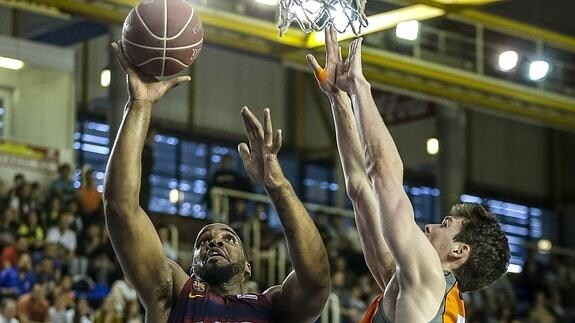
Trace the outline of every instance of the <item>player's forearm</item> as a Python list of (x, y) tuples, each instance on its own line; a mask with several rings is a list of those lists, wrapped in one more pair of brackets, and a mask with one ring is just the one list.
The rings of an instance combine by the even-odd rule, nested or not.
[(354, 206), (354, 212), (356, 224), (361, 240), (362, 248), (368, 266), (379, 286), (383, 290), (395, 270), (395, 263), (383, 236), (381, 229), (381, 223), (378, 215), (375, 198), (371, 184), (364, 168), (361, 151), (361, 145), (350, 100), (346, 94), (330, 97), (335, 124), (337, 144), (345, 179), (346, 190)]
[(361, 144), (357, 132), (351, 102), (347, 94), (342, 92), (329, 98), (330, 100), (335, 127), (338, 152), (344, 174), (347, 193), (352, 199), (363, 181), (368, 181), (367, 175), (363, 166), (361, 150)]
[(364, 79), (354, 82), (350, 94), (354, 108), (354, 112), (360, 138), (364, 151), (364, 158), (367, 174), (371, 179), (374, 175), (383, 176), (385, 180), (393, 180), (399, 183), (403, 182), (403, 165), (399, 154), (392, 137), (382, 118), (372, 97), (370, 84)]
[(283, 184), (278, 187), (272, 189), (266, 188), (269, 195), (279, 216), (284, 232), (291, 261), (295, 272), (297, 276), (297, 280), (303, 290), (307, 290), (314, 293), (330, 287), (328, 255), (320, 235), (315, 225), (304, 206), (295, 193), (290, 183), (285, 179)]
[(141, 159), (142, 151), (150, 120), (153, 104), (147, 101), (141, 101), (137, 100), (128, 102), (125, 109), (123, 120), (120, 126), (116, 140), (111, 152), (106, 172), (104, 196), (103, 194), (104, 203), (107, 207), (119, 205), (123, 207), (136, 208), (139, 206), (139, 195), (141, 180)]

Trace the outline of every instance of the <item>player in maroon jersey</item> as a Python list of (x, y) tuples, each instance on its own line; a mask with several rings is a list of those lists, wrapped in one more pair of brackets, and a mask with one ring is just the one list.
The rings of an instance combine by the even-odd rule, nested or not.
[(188, 75), (165, 81), (159, 81), (141, 74), (130, 66), (118, 44), (114, 42), (113, 47), (119, 61), (128, 75), (129, 98), (107, 168), (104, 198), (107, 225), (112, 243), (126, 277), (134, 286), (145, 308), (147, 322), (183, 322), (187, 323), (230, 322), (313, 322), (319, 317), (330, 291), (329, 265), (326, 251), (316, 227), (282, 171), (276, 156), (281, 146), (281, 130), (273, 131), (270, 112), (265, 109), (263, 125), (246, 107), (241, 111), (250, 144), (240, 144), (238, 148), (247, 172), (256, 183), (263, 184), (275, 207), (281, 220), (292, 264), (294, 269), (281, 285), (275, 286), (260, 294), (241, 294), (241, 288), (245, 278), (251, 274), (251, 268), (246, 259), (241, 241), (237, 235), (229, 226), (222, 224), (211, 224), (202, 229), (196, 240), (191, 277), (179, 266), (164, 256), (161, 242), (150, 220), (138, 203), (140, 184), (141, 153), (153, 108), (160, 99), (175, 86), (190, 80)]

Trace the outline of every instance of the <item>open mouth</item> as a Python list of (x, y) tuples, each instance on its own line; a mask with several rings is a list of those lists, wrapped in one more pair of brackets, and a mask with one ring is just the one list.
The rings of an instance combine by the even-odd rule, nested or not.
[(225, 254), (222, 250), (216, 249), (211, 249), (207, 251), (206, 255), (206, 259), (208, 259), (218, 257), (222, 258), (227, 259), (227, 258)]

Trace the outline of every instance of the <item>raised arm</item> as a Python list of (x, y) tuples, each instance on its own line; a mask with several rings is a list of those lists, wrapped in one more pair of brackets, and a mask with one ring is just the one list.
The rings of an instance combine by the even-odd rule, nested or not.
[(341, 70), (343, 64), (335, 30), (331, 26), (325, 29), (326, 49), (326, 64), (324, 78), (317, 72), (322, 70), (315, 58), (311, 54), (307, 56), (308, 62), (314, 71), (320, 87), (329, 99), (334, 119), (339, 157), (342, 165), (347, 193), (352, 203), (354, 211), (356, 224), (359, 234), (366, 263), (382, 292), (394, 273), (396, 265), (383, 236), (382, 225), (378, 215), (375, 196), (369, 179), (363, 166), (360, 141), (355, 123), (350, 99), (347, 94), (338, 87), (337, 80), (337, 72)]
[[(147, 215), (139, 205), (139, 193), (141, 181), (141, 154), (150, 120), (152, 109), (158, 100), (171, 89), (182, 82), (189, 80), (187, 76), (161, 82), (141, 74), (131, 67), (127, 61), (119, 43), (113, 43), (113, 49), (118, 59), (128, 76), (129, 101), (126, 105), (123, 118), (106, 170), (104, 196), (105, 218), (113, 247), (126, 277), (132, 283), (148, 312), (170, 303), (172, 293), (172, 271), (164, 255), (162, 245), (154, 227)], [(155, 313), (148, 313), (156, 317)]]
[(372, 96), (370, 85), (363, 75), (361, 63), (361, 38), (353, 41), (350, 47), (349, 56), (342, 69), (342, 86), (351, 98), (360, 139), (364, 152), (364, 158), (365, 168), (375, 193), (378, 211), (381, 221), (383, 234), (386, 241), (401, 273), (399, 282), (404, 285), (413, 286), (424, 281), (434, 292), (442, 289), (436, 287), (444, 283), (441, 263), (437, 253), (415, 222), (412, 206), (403, 188), (403, 166), (400, 156), (393, 140), (379, 113)]
[(282, 143), (281, 130), (273, 131), (269, 108), (264, 110), (264, 127), (248, 109), (244, 107), (242, 114), (249, 141), (249, 146), (244, 143), (240, 144), (238, 149), (246, 170), (254, 182), (263, 184), (276, 209), (283, 227), (290, 257), (294, 270), (290, 273), (281, 286), (277, 286), (266, 291), (274, 306), (274, 315), (279, 322), (314, 322), (320, 315), (330, 293), (330, 271), (327, 253), (319, 233), (307, 211), (296, 195), (291, 185), (282, 172), (277, 156)]

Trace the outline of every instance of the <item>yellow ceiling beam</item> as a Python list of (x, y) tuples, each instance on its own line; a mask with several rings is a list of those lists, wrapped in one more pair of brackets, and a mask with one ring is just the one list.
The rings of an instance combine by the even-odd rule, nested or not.
[[(401, 57), (394, 54), (386, 53), (385, 64), (373, 65), (374, 61), (370, 48), (364, 48), (362, 52), (364, 64), (364, 74), (372, 83), (387, 87), (395, 87), (435, 97), (441, 99), (454, 101), (464, 105), (481, 108), (495, 112), (503, 112), (548, 125), (555, 125), (564, 128), (575, 129), (575, 100), (558, 95), (551, 94), (528, 87), (511, 84), (487, 77), (482, 77), (472, 81), (469, 77), (474, 78), (471, 73), (456, 71), (454, 76), (452, 69), (445, 70), (445, 67), (441, 66), (443, 72), (431, 70), (423, 71), (422, 76), (416, 72), (425, 66), (412, 66), (416, 69), (406, 68), (408, 61), (413, 59)], [(304, 66), (306, 64), (303, 53), (290, 53), (286, 57), (292, 64)], [(453, 82), (458, 78), (462, 78), (461, 82)], [(495, 93), (491, 90), (495, 88), (499, 89)], [(558, 101), (561, 101), (560, 107), (556, 106)]]
[[(373, 15), (368, 17), (368, 26), (362, 29), (362, 35), (365, 35), (381, 31), (395, 27), (400, 22), (412, 20), (425, 20), (445, 15), (445, 10), (427, 5), (420, 4), (410, 6)], [(312, 48), (325, 45), (325, 41), (324, 32), (313, 32), (310, 33), (306, 43), (306, 48)], [(338, 40), (344, 40), (356, 37), (356, 35), (349, 31), (338, 35)]]
[(467, 9), (454, 12), (457, 16), (488, 26), (490, 29), (499, 30), (517, 37), (523, 38), (528, 37), (528, 39), (539, 39), (548, 44), (556, 47), (570, 51), (575, 52), (575, 37), (570, 36), (549, 30), (513, 20), (494, 15), (489, 14), (473, 9)]
[(575, 37), (563, 34), (543, 28), (495, 15), (486, 13), (477, 9), (471, 8), (465, 5), (450, 5), (441, 0), (399, 0), (400, 3), (406, 4), (422, 4), (446, 10), (448, 16), (470, 22), (478, 23), (486, 26), (490, 29), (500, 31), (504, 33), (526, 39), (539, 39), (552, 46), (570, 51), (575, 52)]
[(501, 1), (502, 0), (433, 0), (436, 2), (447, 5), (460, 5), (475, 6), (479, 6)]

